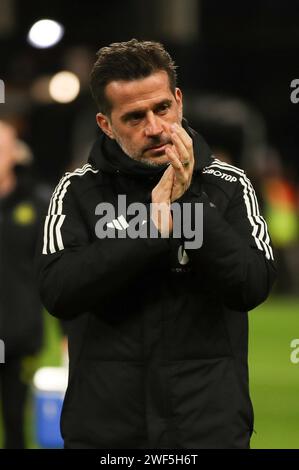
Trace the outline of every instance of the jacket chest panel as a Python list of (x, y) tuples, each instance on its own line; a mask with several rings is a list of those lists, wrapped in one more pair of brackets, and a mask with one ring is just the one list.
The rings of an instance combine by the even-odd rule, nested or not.
[(229, 205), (229, 203), (235, 189), (235, 186), (233, 186), (227, 190), (225, 187), (225, 191), (222, 187), (207, 182), (203, 182), (205, 183), (201, 186), (209, 198), (211, 203), (215, 205), (220, 214), (225, 215)]

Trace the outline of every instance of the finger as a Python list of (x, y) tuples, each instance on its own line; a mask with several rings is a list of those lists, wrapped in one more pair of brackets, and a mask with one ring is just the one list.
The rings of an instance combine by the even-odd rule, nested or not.
[(181, 182), (185, 183), (186, 180), (185, 171), (181, 161), (177, 156), (174, 151), (170, 148), (167, 148), (166, 151), (168, 157), (170, 161), (171, 165), (174, 170), (176, 176)]
[(158, 184), (161, 188), (161, 185), (165, 191), (170, 191), (172, 187), (173, 183), (174, 173), (174, 171), (171, 165), (170, 164), (163, 174)]
[(184, 128), (175, 123), (171, 126), (172, 132), (172, 137), (177, 136), (177, 138), (174, 142), (181, 142), (184, 148), (185, 160), (189, 159), (188, 160), (192, 161), (194, 160), (193, 147), (193, 143), (192, 139), (185, 130)]
[(152, 192), (152, 201), (155, 202), (162, 202), (162, 201), (166, 202), (170, 200), (174, 181), (174, 171), (170, 164), (169, 167), (166, 169), (158, 183), (155, 187)]
[(171, 135), (172, 140), (178, 154), (179, 158), (182, 162), (191, 160), (190, 159), (190, 156), (187, 149), (182, 140), (176, 132), (172, 132)]
[(171, 165), (168, 166), (168, 167), (163, 174), (163, 175), (160, 180), (161, 181), (165, 183), (167, 183), (172, 184), (173, 176), (174, 176), (173, 169)]
[(172, 132), (176, 133), (182, 141), (184, 145), (187, 149), (189, 149), (193, 147), (193, 143), (192, 139), (185, 130), (182, 126), (180, 126), (176, 123), (174, 123), (171, 127)]
[(167, 152), (167, 155), (170, 159), (172, 165), (175, 169), (180, 170), (181, 177), (186, 181), (190, 180), (192, 176), (194, 164), (194, 157), (193, 159), (189, 158), (180, 159), (178, 155), (177, 156), (177, 151), (175, 147), (168, 149), (170, 150), (169, 155)]

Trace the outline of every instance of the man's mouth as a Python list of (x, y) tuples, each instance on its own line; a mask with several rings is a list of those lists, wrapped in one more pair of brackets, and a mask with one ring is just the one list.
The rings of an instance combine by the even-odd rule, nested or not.
[(147, 148), (146, 150), (151, 152), (152, 153), (157, 154), (161, 154), (165, 153), (166, 148), (169, 143), (168, 142)]

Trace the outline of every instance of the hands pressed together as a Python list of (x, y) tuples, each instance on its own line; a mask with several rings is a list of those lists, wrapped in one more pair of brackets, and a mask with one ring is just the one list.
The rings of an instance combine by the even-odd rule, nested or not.
[(163, 236), (169, 236), (172, 230), (173, 226), (170, 204), (180, 198), (186, 191), (189, 187), (191, 183), (194, 166), (194, 162), (193, 143), (191, 138), (183, 128), (177, 124), (171, 124), (171, 138), (173, 143), (172, 147), (167, 147), (166, 154), (170, 163), (168, 167), (165, 171), (159, 182), (152, 191), (152, 212), (151, 217), (154, 223)]

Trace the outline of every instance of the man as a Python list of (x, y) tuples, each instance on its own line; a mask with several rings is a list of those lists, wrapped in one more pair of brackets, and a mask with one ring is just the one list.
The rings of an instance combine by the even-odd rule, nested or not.
[[(45, 222), (38, 270), (41, 296), (48, 310), (59, 318), (70, 319), (69, 334), (70, 376), (62, 414), (62, 432), (67, 448), (248, 448), (253, 426), (253, 415), (248, 388), (247, 349), (247, 312), (266, 299), (275, 276), (272, 251), (265, 221), (260, 215), (253, 188), (243, 171), (215, 159), (203, 139), (182, 120), (183, 110), (182, 92), (176, 86), (175, 64), (161, 44), (134, 40), (112, 44), (99, 50), (91, 76), (91, 89), (99, 108), (96, 120), (102, 132), (92, 149), (88, 165), (63, 177), (53, 194)], [(126, 197), (126, 204), (142, 203), (150, 216), (140, 222), (140, 228), (149, 227), (146, 236), (128, 236), (134, 218), (120, 210), (114, 217), (103, 217), (102, 204), (117, 209), (120, 196)], [(183, 210), (186, 203), (197, 232), (203, 230), (203, 246), (187, 248), (188, 241), (182, 232), (179, 236), (171, 203), (175, 203)], [(203, 203), (203, 223), (198, 226), (198, 212)], [(103, 237), (104, 228), (113, 230), (114, 236)], [(188, 220), (182, 220), (183, 230)]]
[(0, 281), (1, 285), (0, 296), (0, 339), (4, 341), (5, 347), (5, 362), (0, 364), (0, 398), (4, 428), (4, 448), (25, 448), (24, 423), (24, 414), (27, 394), (31, 377), (28, 377), (29, 367), (33, 362), (31, 356), (36, 354), (41, 346), (42, 340), (42, 307), (36, 287), (34, 276), (33, 259), (41, 218), (45, 205), (42, 195), (32, 183), (25, 166), (30, 155), (26, 146), (18, 140), (14, 127), (5, 121), (0, 121)]

